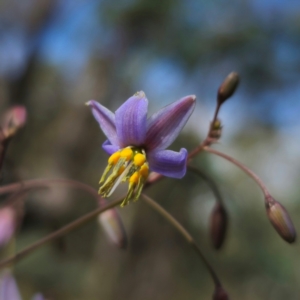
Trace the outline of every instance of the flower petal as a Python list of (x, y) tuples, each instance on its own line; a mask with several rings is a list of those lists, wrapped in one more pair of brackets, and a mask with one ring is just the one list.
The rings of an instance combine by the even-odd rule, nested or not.
[(115, 121), (115, 115), (109, 110), (105, 107), (99, 103), (93, 100), (89, 100), (86, 104), (91, 107), (93, 115), (96, 120), (99, 124), (102, 130), (108, 139), (113, 145), (117, 145), (119, 144), (119, 140), (117, 135)]
[(106, 140), (102, 145), (102, 147), (106, 153), (108, 153), (110, 155), (114, 153), (120, 149), (120, 147), (118, 146), (112, 145), (110, 141), (108, 140)]
[(130, 146), (138, 146), (142, 145), (145, 139), (147, 123), (147, 117), (148, 101), (143, 91), (139, 91), (133, 96), (128, 99), (115, 113), (116, 121), (116, 128), (121, 147)]
[(187, 157), (188, 153), (186, 149), (182, 148), (179, 152), (168, 150), (159, 150), (154, 152), (150, 152), (147, 157), (151, 171), (156, 172), (168, 177), (177, 178), (181, 178), (185, 175), (186, 171), (186, 167)]
[(193, 111), (194, 110), (196, 97), (193, 95), (191, 96), (187, 96), (163, 108), (159, 111), (150, 117), (148, 121), (148, 127), (146, 136), (145, 145), (147, 150), (158, 150), (167, 148), (176, 138), (186, 123)]
[(19, 293), (17, 285), (14, 279), (9, 273), (5, 273), (3, 277), (1, 278), (0, 289), (0, 299), (2, 300), (6, 299), (13, 300), (21, 300), (21, 297)]

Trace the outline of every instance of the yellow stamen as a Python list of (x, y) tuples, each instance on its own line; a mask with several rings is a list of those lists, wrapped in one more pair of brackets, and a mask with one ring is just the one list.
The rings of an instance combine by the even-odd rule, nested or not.
[(149, 168), (148, 163), (144, 163), (141, 167), (139, 171), (140, 175), (144, 178), (147, 179), (147, 178), (149, 174)]
[(108, 164), (115, 165), (116, 165), (121, 155), (121, 153), (122, 152), (118, 151), (114, 153), (109, 157), (108, 162)]
[[(128, 204), (130, 200), (137, 201), (142, 191), (142, 189), (148, 177), (149, 171), (149, 167), (146, 158), (145, 152), (141, 149), (133, 147), (126, 147), (114, 153), (109, 157), (108, 161), (108, 165), (105, 170), (99, 182), (103, 185), (99, 189), (99, 194), (104, 197), (109, 197), (113, 193), (116, 188), (121, 182), (128, 181), (128, 191), (126, 196), (121, 205), (122, 207)], [(113, 167), (113, 169), (108, 177), (106, 176)]]
[(129, 203), (130, 199), (131, 199), (134, 192), (135, 188), (139, 181), (139, 174), (140, 173), (136, 172), (130, 177), (129, 182), (128, 192), (125, 198), (121, 204), (121, 207), (123, 207)]
[(131, 160), (133, 153), (132, 149), (128, 147), (126, 148), (125, 148), (122, 150), (121, 151), (120, 155), (123, 159), (124, 157), (126, 161), (127, 161)]
[(134, 157), (134, 163), (135, 165), (140, 167), (145, 163), (146, 159), (145, 155), (140, 153), (137, 153)]
[(129, 182), (129, 183), (136, 184), (138, 183), (139, 179), (139, 174), (140, 173), (136, 172), (130, 177)]
[(110, 170), (111, 170), (112, 166), (116, 165), (119, 159), (121, 154), (120, 151), (118, 151), (114, 153), (109, 157), (108, 162), (108, 164), (103, 173), (100, 179), (99, 184), (103, 183), (104, 182), (107, 175)]

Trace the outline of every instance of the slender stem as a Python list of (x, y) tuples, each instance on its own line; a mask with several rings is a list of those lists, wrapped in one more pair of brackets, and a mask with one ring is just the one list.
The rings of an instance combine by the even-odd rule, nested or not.
[(148, 205), (149, 205), (165, 218), (169, 223), (175, 227), (178, 231), (186, 240), (192, 247), (197, 254), (203, 262), (205, 266), (210, 274), (215, 285), (217, 287), (221, 286), (221, 283), (218, 277), (212, 267), (206, 259), (203, 254), (200, 248), (197, 244), (194, 239), (186, 229), (167, 211), (160, 205), (158, 203), (148, 196), (144, 194), (142, 194), (142, 196)]
[(238, 161), (231, 157), (223, 153), (209, 147), (205, 147), (204, 150), (210, 153), (214, 154), (223, 158), (229, 161), (234, 164), (241, 169), (253, 179), (259, 186), (264, 194), (265, 197), (269, 197), (270, 195), (270, 194), (267, 188), (261, 179), (252, 171), (247, 167)]
[[(217, 118), (218, 114), (220, 110), (221, 104), (218, 102), (215, 110), (213, 119), (211, 123), (212, 124), (214, 124)], [(211, 129), (211, 127), (209, 130), (210, 133)]]
[(48, 235), (27, 247), (22, 250), (16, 254), (9, 257), (1, 261), (0, 262), (0, 269), (10, 264), (18, 261), (31, 253), (45, 244), (70, 232), (85, 224), (90, 221), (94, 218), (99, 214), (105, 211), (118, 205), (122, 202), (123, 198), (111, 202), (90, 212), (70, 223), (64, 226), (58, 230)]
[(217, 185), (216, 184), (211, 178), (204, 173), (198, 169), (192, 166), (188, 166), (188, 170), (191, 171), (199, 176), (206, 181), (209, 186), (211, 189), (217, 201), (222, 204), (223, 202), (223, 200), (220, 192)]
[(59, 184), (64, 185), (71, 186), (75, 188), (83, 190), (94, 196), (98, 198), (99, 196), (96, 190), (90, 186), (81, 182), (75, 180), (67, 179), (35, 179), (31, 180), (23, 181), (19, 182), (10, 184), (0, 187), (0, 195), (10, 193), (17, 191), (21, 191), (34, 189), (41, 188), (45, 188), (50, 186)]

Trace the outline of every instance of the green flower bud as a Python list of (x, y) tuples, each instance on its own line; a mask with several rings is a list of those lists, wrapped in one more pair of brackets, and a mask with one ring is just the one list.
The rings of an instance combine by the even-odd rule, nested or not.
[(225, 79), (219, 88), (217, 98), (219, 105), (223, 104), (226, 100), (232, 96), (237, 88), (239, 83), (239, 77), (238, 73), (234, 72), (231, 72)]
[(296, 237), (296, 232), (292, 221), (288, 213), (284, 207), (277, 201), (270, 196), (269, 196), (265, 198), (265, 203), (268, 217), (272, 224), (275, 229), (282, 238), (289, 243), (293, 243), (295, 241)]

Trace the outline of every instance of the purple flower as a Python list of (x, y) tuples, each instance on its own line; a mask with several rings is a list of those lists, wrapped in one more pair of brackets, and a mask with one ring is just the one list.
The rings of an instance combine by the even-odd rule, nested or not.
[[(0, 300), (22, 300), (15, 280), (13, 276), (7, 271), (2, 276), (0, 282)], [(34, 300), (44, 300), (44, 298), (41, 294), (37, 294), (31, 299)]]
[[(143, 91), (141, 91), (132, 96), (122, 105), (117, 110), (115, 114), (94, 100), (87, 102), (87, 105), (92, 108), (92, 112), (96, 120), (99, 124), (107, 139), (102, 146), (105, 151), (111, 155), (108, 161), (108, 165), (100, 181), (101, 186), (98, 193), (105, 197), (110, 196), (120, 182), (125, 181), (129, 181), (129, 186), (128, 193), (121, 206), (126, 205), (130, 199), (137, 200), (148, 177), (149, 170), (156, 172), (168, 177), (178, 178), (182, 178), (186, 172), (187, 150), (183, 148), (178, 152), (165, 149), (172, 144), (186, 123), (193, 111), (195, 106), (195, 96), (187, 96), (163, 108), (149, 118), (147, 117), (148, 105), (148, 101)], [(111, 174), (107, 177), (108, 173), (112, 170)]]

